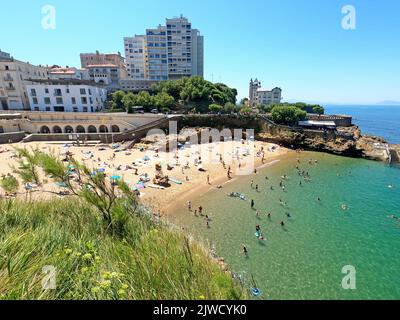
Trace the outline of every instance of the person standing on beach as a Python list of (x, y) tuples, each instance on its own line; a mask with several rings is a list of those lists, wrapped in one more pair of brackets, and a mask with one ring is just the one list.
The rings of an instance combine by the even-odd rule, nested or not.
[(198, 210), (199, 208), (199, 214), (202, 215), (203, 211), (203, 207), (201, 206), (199, 206)]
[(207, 184), (210, 184), (210, 177), (211, 176), (207, 175)]
[(253, 198), (251, 201), (251, 208), (253, 209), (255, 204)]
[(192, 205), (191, 201), (188, 201), (187, 204), (188, 210), (191, 211), (192, 211)]

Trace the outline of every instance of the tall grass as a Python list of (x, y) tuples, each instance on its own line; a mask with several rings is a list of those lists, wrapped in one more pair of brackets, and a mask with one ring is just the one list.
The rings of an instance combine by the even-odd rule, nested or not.
[[(153, 221), (145, 215), (129, 216), (124, 223), (124, 233), (116, 235), (107, 231), (96, 207), (76, 197), (33, 202), (15, 200), (0, 200), (0, 299), (7, 299), (240, 299), (243, 294), (239, 287), (233, 282), (229, 274), (222, 272), (206, 253), (201, 245), (191, 241), (180, 231), (173, 230), (166, 225)], [(42, 283), (44, 275), (42, 268), (47, 265), (54, 266), (56, 270), (56, 289), (43, 289)], [(125, 210), (121, 207), (115, 210)]]

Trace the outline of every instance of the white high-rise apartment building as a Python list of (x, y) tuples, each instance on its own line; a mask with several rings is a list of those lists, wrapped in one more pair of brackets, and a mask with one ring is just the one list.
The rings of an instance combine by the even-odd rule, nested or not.
[(182, 77), (199, 76), (203, 77), (204, 71), (204, 39), (198, 30), (192, 28), (191, 24), (188, 19), (181, 16), (178, 18), (166, 19), (166, 25), (153, 29), (146, 29), (146, 35), (124, 38), (124, 42), (126, 61), (128, 72), (128, 77), (132, 79), (158, 80), (177, 79)]
[(166, 27), (160, 26), (155, 29), (147, 29), (146, 34), (147, 60), (146, 67), (148, 78), (151, 80), (167, 80), (169, 75), (168, 74), (167, 42), (167, 35)]
[(124, 37), (125, 49), (125, 58), (127, 70), (127, 76), (132, 79), (139, 80), (147, 78), (146, 61), (147, 54), (146, 51), (146, 36), (142, 35), (135, 35), (135, 37)]

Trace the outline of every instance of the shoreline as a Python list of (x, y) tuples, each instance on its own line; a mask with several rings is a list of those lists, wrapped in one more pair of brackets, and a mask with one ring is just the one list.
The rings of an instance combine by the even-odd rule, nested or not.
[[(93, 169), (104, 168), (108, 176), (119, 175), (131, 186), (135, 185), (142, 175), (147, 175), (149, 180), (148, 184), (152, 185), (155, 172), (155, 165), (159, 162), (162, 166), (163, 174), (180, 181), (179, 185), (171, 182), (171, 186), (162, 190), (149, 187), (140, 190), (141, 194), (139, 201), (153, 210), (154, 214), (168, 217), (173, 215), (173, 210), (183, 203), (188, 198), (206, 193), (212, 190), (217, 186), (226, 184), (237, 180), (240, 176), (236, 174), (239, 161), (246, 170), (246, 161), (250, 160), (250, 164), (254, 162), (254, 169), (259, 169), (295, 151), (274, 144), (256, 140), (250, 146), (255, 148), (250, 157), (240, 154), (237, 159), (228, 159), (224, 169), (222, 163), (215, 158), (220, 150), (225, 150), (220, 155), (230, 154), (232, 158), (235, 148), (245, 148), (249, 150), (250, 145), (243, 142), (238, 146), (229, 141), (208, 143), (201, 145), (203, 160), (202, 166), (204, 171), (199, 171), (195, 161), (198, 156), (197, 146), (192, 146), (179, 150), (175, 154), (161, 149), (155, 152), (156, 144), (148, 144), (145, 150), (142, 149), (143, 144), (139, 144), (128, 150), (115, 150), (109, 145), (104, 150), (95, 144), (76, 146), (62, 142), (38, 142), (7, 144), (0, 149), (0, 175), (13, 174), (20, 182), (17, 198), (26, 196), (24, 185), (19, 177), (13, 172), (12, 165), (18, 167), (18, 160), (14, 148), (37, 148), (44, 152), (52, 152), (61, 159), (66, 151), (72, 152), (75, 159)], [(34, 188), (28, 196), (32, 199), (58, 197), (57, 193), (62, 190), (54, 181), (39, 170), (39, 174), (42, 184), (39, 188)], [(265, 150), (264, 164), (261, 160), (261, 156), (255, 153), (261, 149)], [(232, 179), (227, 178), (227, 166), (231, 166)], [(206, 159), (210, 155), (214, 157), (208, 163)], [(172, 170), (167, 170), (167, 165), (173, 165)], [(210, 185), (207, 184), (207, 176), (210, 176)], [(0, 194), (4, 198), (4, 189)], [(150, 161), (143, 161), (147, 156)], [(190, 163), (188, 167), (184, 164)]]
[[(173, 215), (172, 211), (178, 210), (185, 206), (186, 202), (190, 200), (192, 196), (200, 197), (214, 190), (220, 190), (216, 186), (221, 185), (223, 190), (223, 187), (231, 183), (236, 182), (242, 178), (249, 176), (247, 175), (239, 175), (241, 176), (236, 176), (231, 179), (227, 179), (223, 177), (217, 178), (215, 186), (206, 185), (203, 186), (201, 185), (182, 193), (179, 199), (167, 206), (165, 210), (167, 213), (165, 217), (167, 218)], [(262, 169), (273, 165), (281, 161), (282, 154), (276, 156), (277, 159), (270, 158), (269, 162), (255, 166), (255, 169), (258, 171)], [(285, 155), (289, 155), (293, 152), (288, 151)]]

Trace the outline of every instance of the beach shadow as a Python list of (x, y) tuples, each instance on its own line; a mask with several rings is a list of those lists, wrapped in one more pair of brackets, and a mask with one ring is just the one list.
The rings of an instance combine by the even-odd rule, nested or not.
[(263, 246), (265, 247), (266, 245), (266, 240), (258, 240), (258, 245)]

